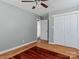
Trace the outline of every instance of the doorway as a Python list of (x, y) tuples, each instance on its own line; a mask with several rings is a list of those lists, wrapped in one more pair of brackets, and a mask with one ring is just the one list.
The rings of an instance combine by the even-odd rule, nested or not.
[(37, 38), (40, 39), (48, 41), (49, 39), (49, 25), (47, 24), (49, 24), (48, 20), (38, 20), (37, 23)]

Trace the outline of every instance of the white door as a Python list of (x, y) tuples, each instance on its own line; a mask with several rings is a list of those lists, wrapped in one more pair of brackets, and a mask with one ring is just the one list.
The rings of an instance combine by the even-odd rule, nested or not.
[(78, 33), (77, 37), (78, 35), (77, 46), (79, 50), (79, 12), (78, 14)]
[(78, 44), (79, 44), (78, 39), (79, 41), (78, 36), (78, 14), (76, 13), (71, 13), (73, 14), (68, 14), (57, 16), (55, 16), (54, 23), (54, 41), (55, 43), (64, 45), (77, 48), (79, 47)]
[(48, 25), (47, 21), (48, 20), (41, 20), (41, 39), (47, 40), (47, 23)]
[(64, 38), (65, 42), (65, 45), (68, 46), (73, 47), (77, 47), (76, 43), (78, 42), (76, 42), (78, 39), (77, 32), (78, 34), (77, 29), (77, 22), (78, 18), (77, 20), (77, 14), (69, 14), (71, 15), (66, 15), (64, 21), (65, 19), (65, 24), (64, 22), (65, 26), (64, 24), (65, 32), (65, 40)]

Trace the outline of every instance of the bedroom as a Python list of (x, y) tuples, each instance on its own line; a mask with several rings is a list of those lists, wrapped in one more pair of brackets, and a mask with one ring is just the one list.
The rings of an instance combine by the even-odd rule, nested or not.
[[(15, 55), (15, 54), (21, 53), (22, 51), (22, 50), (25, 51), (24, 49), (28, 50), (27, 49), (27, 48), (28, 47), (24, 48), (22, 47), (27, 46), (30, 44), (35, 43), (35, 44), (33, 45), (35, 46), (37, 44), (37, 46), (42, 47), (46, 48), (44, 49), (49, 49), (63, 54), (69, 55), (71, 59), (76, 59), (76, 58), (78, 59), (78, 57), (75, 57), (79, 55), (79, 1), (77, 0), (47, 0), (43, 2), (49, 7), (47, 8), (42, 7), (44, 6), (40, 6), (40, 2), (39, 2), (40, 0), (36, 3), (37, 2), (22, 2), (22, 0), (1, 0), (0, 3), (0, 29), (1, 27), (0, 32), (0, 55), (2, 59), (6, 59)], [(33, 4), (35, 7), (35, 9), (32, 9)], [(18, 52), (21, 49), (19, 48), (23, 48), (21, 51), (21, 52)], [(35, 4), (36, 4), (38, 3), (38, 4), (36, 7)], [(51, 46), (48, 45), (53, 45), (51, 49)], [(33, 1), (31, 0), (30, 0), (28, 1)], [(14, 52), (17, 51), (17, 52), (17, 53)], [(35, 42), (36, 42), (37, 42), (36, 44)], [(43, 44), (44, 43), (46, 44)], [(42, 44), (44, 45), (41, 45)]]

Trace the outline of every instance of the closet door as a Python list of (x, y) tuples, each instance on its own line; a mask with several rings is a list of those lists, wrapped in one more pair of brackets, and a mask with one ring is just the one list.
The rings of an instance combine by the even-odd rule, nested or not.
[(76, 41), (77, 43), (76, 44), (79, 50), (79, 11), (78, 13), (78, 23), (77, 21), (78, 25), (78, 33), (77, 37), (78, 35), (78, 40)]
[(64, 29), (65, 36), (63, 37), (65, 37), (64, 41), (65, 39), (65, 44), (66, 46), (75, 47), (77, 48), (77, 44), (78, 36), (77, 37), (78, 33), (77, 29), (78, 30), (77, 24), (78, 26), (77, 21), (78, 20), (77, 17), (79, 15), (74, 13), (72, 14), (65, 15), (64, 22), (65, 20), (64, 27), (65, 31)]
[(63, 45), (64, 43), (64, 34), (65, 36), (64, 29), (64, 25), (65, 21), (64, 20), (64, 16), (55, 16), (54, 21), (54, 43)]
[(73, 13), (71, 14), (67, 14), (56, 16), (55, 15), (54, 24), (54, 42), (58, 44), (66, 45), (66, 46), (78, 48), (79, 47), (78, 43), (79, 44), (78, 34), (79, 30), (78, 25), (79, 25), (78, 21), (79, 23), (78, 18), (78, 14), (77, 13)]

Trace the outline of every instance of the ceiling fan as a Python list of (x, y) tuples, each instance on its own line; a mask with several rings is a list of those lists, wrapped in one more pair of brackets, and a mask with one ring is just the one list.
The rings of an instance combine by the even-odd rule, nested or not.
[[(38, 6), (37, 5), (40, 5), (44, 7), (44, 8), (48, 8), (48, 5), (45, 4), (44, 1), (49, 1), (47, 0), (23, 0), (20, 2), (35, 2), (35, 5), (33, 5), (32, 9), (34, 9)], [(40, 3), (41, 4), (39, 4), (39, 3)]]

